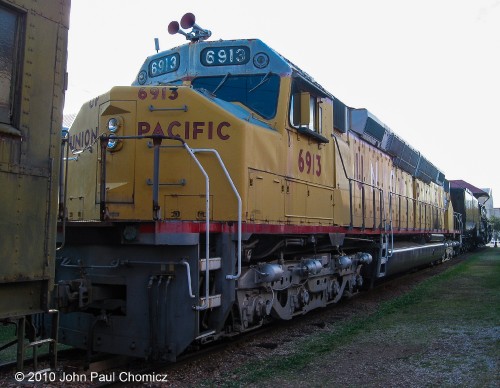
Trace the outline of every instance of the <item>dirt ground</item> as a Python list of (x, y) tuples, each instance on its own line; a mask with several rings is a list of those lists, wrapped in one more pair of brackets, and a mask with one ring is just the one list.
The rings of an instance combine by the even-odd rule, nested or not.
[[(168, 374), (168, 383), (133, 385), (153, 387), (237, 387), (422, 387), (426, 386), (447, 387), (499, 387), (500, 325), (498, 310), (500, 303), (499, 286), (500, 278), (493, 279), (493, 294), (486, 295), (487, 289), (482, 289), (472, 275), (448, 281), (437, 297), (425, 298), (410, 309), (379, 319), (354, 335), (350, 340), (305, 362), (296, 369), (284, 364), (292, 357), (301, 357), (300, 348), (342, 327), (348, 327), (359, 318), (374, 316), (383, 302), (389, 302), (412, 291), (418, 284), (462, 263), (467, 264), (469, 259), (466, 254), (442, 264), (402, 276), (333, 306), (315, 311), (292, 321), (279, 323), (268, 330), (233, 342), (198, 358), (179, 363), (162, 372)], [(483, 306), (477, 312), (497, 311), (492, 320), (478, 320), (476, 316), (470, 316), (470, 305), (452, 305), (465, 294), (467, 302)], [(500, 250), (487, 250), (490, 263), (500, 261)], [(252, 368), (265, 370), (269, 364), (269, 372), (265, 377), (259, 376), (254, 381)], [(0, 386), (19, 386), (11, 377), (0, 382)], [(486, 273), (494, 269), (486, 266), (481, 270)], [(76, 384), (82, 388), (90, 384)], [(283, 359), (283, 369), (279, 366)]]
[[(329, 331), (339, 325), (348, 325), (352, 317), (367, 316), (375, 312), (381, 303), (405, 294), (426, 279), (430, 278), (466, 260), (465, 255), (443, 264), (400, 277), (369, 292), (357, 296), (340, 304), (280, 325), (269, 331), (203, 359), (194, 361), (169, 371), (169, 385), (175, 387), (193, 386), (308, 387), (340, 386), (345, 387), (414, 387), (431, 386), (500, 387), (499, 363), (500, 351), (500, 322), (483, 325), (474, 320), (472, 326), (461, 320), (466, 311), (458, 311), (456, 320), (448, 314), (444, 319), (431, 310), (427, 310), (425, 303), (415, 306), (423, 311), (411, 311), (405, 316), (400, 314), (388, 321), (380, 320), (379, 325), (356, 335), (353, 341), (338, 348), (332, 353), (327, 352), (298, 369), (276, 374), (253, 382), (247, 380), (241, 370), (241, 366), (260, 360), (280, 360), (295, 352), (298, 345)], [(472, 297), (473, 281), (453, 285), (450, 290), (464, 290), (468, 297)], [(444, 299), (454, 296), (442, 294)], [(457, 321), (461, 324), (449, 324)]]

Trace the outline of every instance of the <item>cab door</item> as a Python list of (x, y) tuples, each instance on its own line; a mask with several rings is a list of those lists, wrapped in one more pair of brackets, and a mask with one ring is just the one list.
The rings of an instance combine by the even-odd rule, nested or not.
[(331, 138), (333, 130), (333, 109), (332, 100), (322, 92), (315, 89), (304, 81), (296, 80), (292, 86), (288, 133), (288, 151), (286, 185), (285, 202), (285, 216), (289, 222), (302, 224), (329, 225), (333, 224), (333, 204), (334, 172), (333, 149), (334, 143)]

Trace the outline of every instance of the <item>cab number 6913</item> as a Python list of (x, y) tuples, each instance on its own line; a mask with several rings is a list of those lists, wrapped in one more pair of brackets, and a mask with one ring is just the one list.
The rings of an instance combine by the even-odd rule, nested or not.
[(317, 154), (312, 154), (311, 152), (300, 149), (298, 157), (298, 168), (301, 173), (306, 172), (304, 173), (315, 175), (319, 177), (322, 171), (321, 159), (321, 155)]

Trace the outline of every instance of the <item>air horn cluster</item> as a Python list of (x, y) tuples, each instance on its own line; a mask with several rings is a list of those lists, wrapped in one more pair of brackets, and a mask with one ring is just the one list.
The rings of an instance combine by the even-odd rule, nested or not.
[[(171, 35), (178, 33), (184, 35), (186, 39), (192, 41), (190, 42), (195, 42), (208, 39), (211, 35), (211, 31), (202, 28), (195, 23), (195, 15), (191, 13), (186, 13), (181, 19), (180, 24), (176, 21), (172, 21), (168, 26), (168, 31)], [(181, 29), (187, 29), (191, 28), (193, 29), (189, 32), (184, 31)]]

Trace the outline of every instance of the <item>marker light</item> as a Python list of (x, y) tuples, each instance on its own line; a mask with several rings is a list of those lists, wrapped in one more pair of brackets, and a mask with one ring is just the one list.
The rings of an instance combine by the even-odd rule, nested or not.
[(269, 63), (269, 59), (268, 55), (262, 52), (260, 52), (256, 54), (253, 59), (254, 66), (260, 69), (267, 67)]
[(138, 75), (138, 83), (142, 85), (144, 85), (146, 83), (147, 79), (147, 75), (146, 71), (142, 70)]

